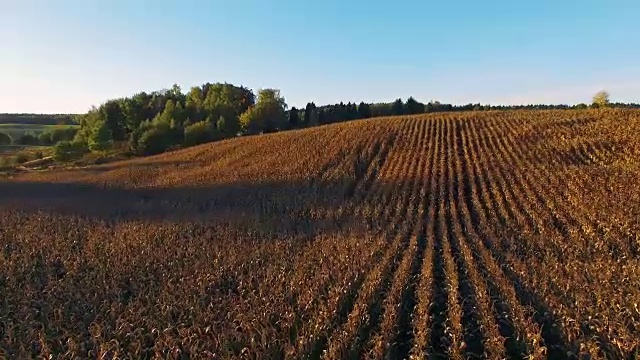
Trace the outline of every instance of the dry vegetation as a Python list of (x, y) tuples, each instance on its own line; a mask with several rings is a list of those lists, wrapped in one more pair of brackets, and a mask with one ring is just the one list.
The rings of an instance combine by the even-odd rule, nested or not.
[(594, 111), (527, 111), (443, 114), (368, 120), (262, 136), (235, 139), (144, 159), (72, 170), (29, 173), (0, 181), (0, 357), (15, 358), (327, 358), (419, 359), (439, 354), (449, 358), (638, 358), (640, 339), (640, 112), (628, 110)]

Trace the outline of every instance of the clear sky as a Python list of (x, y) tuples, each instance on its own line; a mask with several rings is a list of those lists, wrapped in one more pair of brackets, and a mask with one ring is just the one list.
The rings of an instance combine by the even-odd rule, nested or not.
[(76, 0), (0, 0), (0, 112), (80, 113), (111, 98), (167, 88), (177, 82), (184, 90), (206, 82), (228, 82), (253, 88), (279, 87), (290, 106), (304, 106), (309, 100), (321, 104), (352, 101), (386, 101), (413, 96), (422, 101), (436, 100), (453, 103), (586, 103), (597, 90), (608, 89), (613, 101), (640, 102), (640, 0), (538, 0), (534, 1), (502, 0), (379, 1), (375, 0)]

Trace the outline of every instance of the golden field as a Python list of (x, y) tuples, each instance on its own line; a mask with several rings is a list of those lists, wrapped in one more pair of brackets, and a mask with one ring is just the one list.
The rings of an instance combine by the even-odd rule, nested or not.
[(266, 135), (238, 138), (150, 157), (92, 167), (21, 173), (0, 179), (0, 358), (198, 359), (202, 358), (285, 359), (421, 359), (440, 355), (445, 358), (638, 358), (640, 351), (640, 111), (629, 110), (584, 110), (576, 111), (517, 111), (434, 114), (364, 120)]

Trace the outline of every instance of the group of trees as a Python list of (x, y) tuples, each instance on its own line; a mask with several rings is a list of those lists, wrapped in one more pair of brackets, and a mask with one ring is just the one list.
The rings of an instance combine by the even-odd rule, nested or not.
[(288, 113), (288, 129), (293, 128), (313, 126), (360, 119), (375, 117), (399, 115), (418, 114), (425, 112), (426, 105), (421, 103), (411, 97), (404, 103), (400, 98), (392, 103), (368, 103), (362, 102), (358, 104), (350, 102), (346, 104), (342, 102), (338, 104), (321, 106), (319, 107), (313, 102), (307, 104), (304, 109), (296, 109), (294, 106)]
[[(248, 88), (225, 83), (206, 84), (192, 88), (185, 95), (176, 84), (171, 89), (149, 93), (141, 92), (131, 97), (111, 100), (79, 117), (81, 128), (75, 140), (77, 148), (84, 147), (91, 151), (103, 151), (112, 147), (115, 142), (126, 142), (133, 153), (143, 155), (160, 153), (176, 147), (187, 146), (248, 134), (268, 133), (278, 131), (374, 117), (438, 112), (525, 109), (567, 109), (587, 107), (583, 104), (573, 106), (563, 105), (540, 105), (498, 106), (475, 104), (455, 105), (436, 102), (422, 103), (411, 97), (405, 101), (398, 99), (390, 103), (343, 103), (319, 106), (310, 101), (303, 110), (292, 107), (289, 111), (284, 98), (276, 88), (259, 90), (257, 96)], [(606, 101), (594, 98), (593, 107), (609, 105), (608, 94), (604, 93)], [(71, 144), (64, 144), (64, 148), (72, 148)]]
[(278, 90), (270, 89), (259, 90), (257, 99), (250, 89), (225, 83), (207, 84), (194, 88), (184, 95), (176, 84), (168, 90), (149, 93), (143, 92), (127, 98), (111, 100), (79, 117), (81, 128), (75, 141), (85, 144), (90, 151), (105, 151), (118, 142), (126, 142), (131, 151), (140, 155), (147, 155), (159, 153), (175, 147), (192, 145), (236, 136), (241, 133), (251, 134), (281, 130), (286, 123), (286, 103)]
[(472, 103), (461, 105), (444, 104), (437, 101), (422, 103), (411, 97), (405, 101), (398, 99), (390, 103), (368, 103), (362, 102), (357, 105), (353, 103), (342, 103), (317, 107), (312, 101), (303, 109), (292, 108), (288, 115), (288, 128), (292, 128), (319, 125), (345, 121), (376, 117), (419, 114), (423, 113), (469, 111), (512, 110), (545, 110), (556, 109), (560, 110), (593, 108), (602, 107), (633, 108), (640, 108), (638, 104), (609, 103), (609, 94), (603, 91), (595, 96), (591, 105), (582, 104), (574, 105), (550, 105), (542, 104), (520, 105), (483, 105), (479, 103)]
[(61, 141), (70, 140), (74, 139), (78, 130), (72, 127), (58, 128), (50, 130), (38, 132), (27, 132), (13, 138), (8, 134), (0, 132), (0, 145), (16, 145), (39, 146), (51, 146), (56, 144)]
[(31, 114), (23, 113), (19, 114), (13, 113), (0, 113), (0, 124), (15, 124), (48, 125), (76, 125), (74, 115), (70, 114)]

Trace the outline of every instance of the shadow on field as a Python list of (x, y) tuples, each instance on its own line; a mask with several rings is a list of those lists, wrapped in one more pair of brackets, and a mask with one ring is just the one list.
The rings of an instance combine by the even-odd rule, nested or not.
[(66, 216), (76, 216), (110, 222), (129, 220), (168, 222), (195, 222), (215, 224), (229, 224), (255, 230), (267, 231), (272, 234), (295, 233), (310, 235), (321, 232), (330, 233), (362, 226), (362, 218), (356, 219), (354, 208), (356, 194), (351, 193), (352, 184), (347, 180), (318, 184), (286, 182), (238, 183), (201, 187), (139, 188), (124, 188), (82, 183), (24, 182), (0, 182), (0, 212), (9, 210), (31, 213), (43, 212)]
[[(70, 216), (113, 223), (129, 220), (145, 222), (220, 225), (228, 224), (238, 229), (269, 236), (286, 238), (299, 235), (308, 239), (320, 234), (329, 235), (362, 230), (390, 229), (387, 221), (422, 216), (407, 212), (408, 199), (397, 211), (396, 216), (384, 218), (383, 212), (398, 203), (398, 199), (390, 199), (389, 194), (402, 194), (405, 183), (377, 183), (374, 188), (364, 176), (356, 177), (342, 181), (306, 182), (246, 182), (203, 187), (143, 188), (138, 189), (109, 187), (79, 183), (0, 182), (0, 216), (18, 211), (17, 216), (49, 213), (65, 217)], [(514, 287), (520, 305), (532, 308), (544, 315), (533, 317), (543, 331), (542, 337), (554, 358), (562, 358), (568, 348), (563, 331), (549, 306), (513, 272), (507, 268), (505, 276)], [(444, 269), (443, 238), (445, 231), (451, 239), (455, 237), (452, 227), (455, 221), (435, 224), (435, 255), (431, 261), (434, 269)], [(442, 313), (448, 308), (446, 283), (448, 274), (437, 270), (434, 284), (433, 308)], [(475, 306), (465, 308), (465, 341), (470, 344), (483, 344), (483, 334), (474, 330), (479, 326), (472, 324)], [(473, 228), (483, 241), (472, 246), (484, 247), (497, 263), (502, 263), (502, 253), (492, 245), (491, 236), (474, 221)], [(441, 334), (446, 325), (444, 317), (434, 317), (432, 343), (434, 349), (443, 351), (446, 345)], [(409, 307), (401, 322), (406, 325), (418, 301), (414, 285), (413, 289), (404, 293), (401, 302)], [(483, 210), (475, 208), (470, 196), (470, 185), (465, 182), (463, 193), (452, 195), (464, 202), (475, 221), (475, 213)], [(412, 272), (416, 277), (424, 259), (426, 243), (422, 238), (422, 248), (412, 260)], [(514, 324), (509, 321), (499, 331), (507, 338), (514, 337)], [(452, 242), (453, 250), (459, 260), (459, 244), (471, 240), (465, 237)], [(398, 337), (403, 343), (399, 351), (406, 354), (411, 338)], [(498, 288), (490, 287), (491, 297), (503, 301)], [(517, 343), (507, 345), (514, 355), (522, 355)], [(463, 265), (458, 264), (458, 277), (466, 279)], [(426, 223), (435, 220), (424, 217), (414, 220), (423, 222), (422, 227), (426, 230)], [(382, 231), (381, 235), (393, 239), (397, 235)], [(367, 211), (358, 211), (361, 204), (368, 206)], [(462, 287), (462, 292), (470, 294), (472, 290)], [(484, 274), (487, 270), (482, 265), (479, 270)], [(176, 227), (176, 231), (183, 231), (184, 227)], [(471, 295), (465, 301), (475, 301)], [(395, 270), (389, 270), (389, 279)]]

